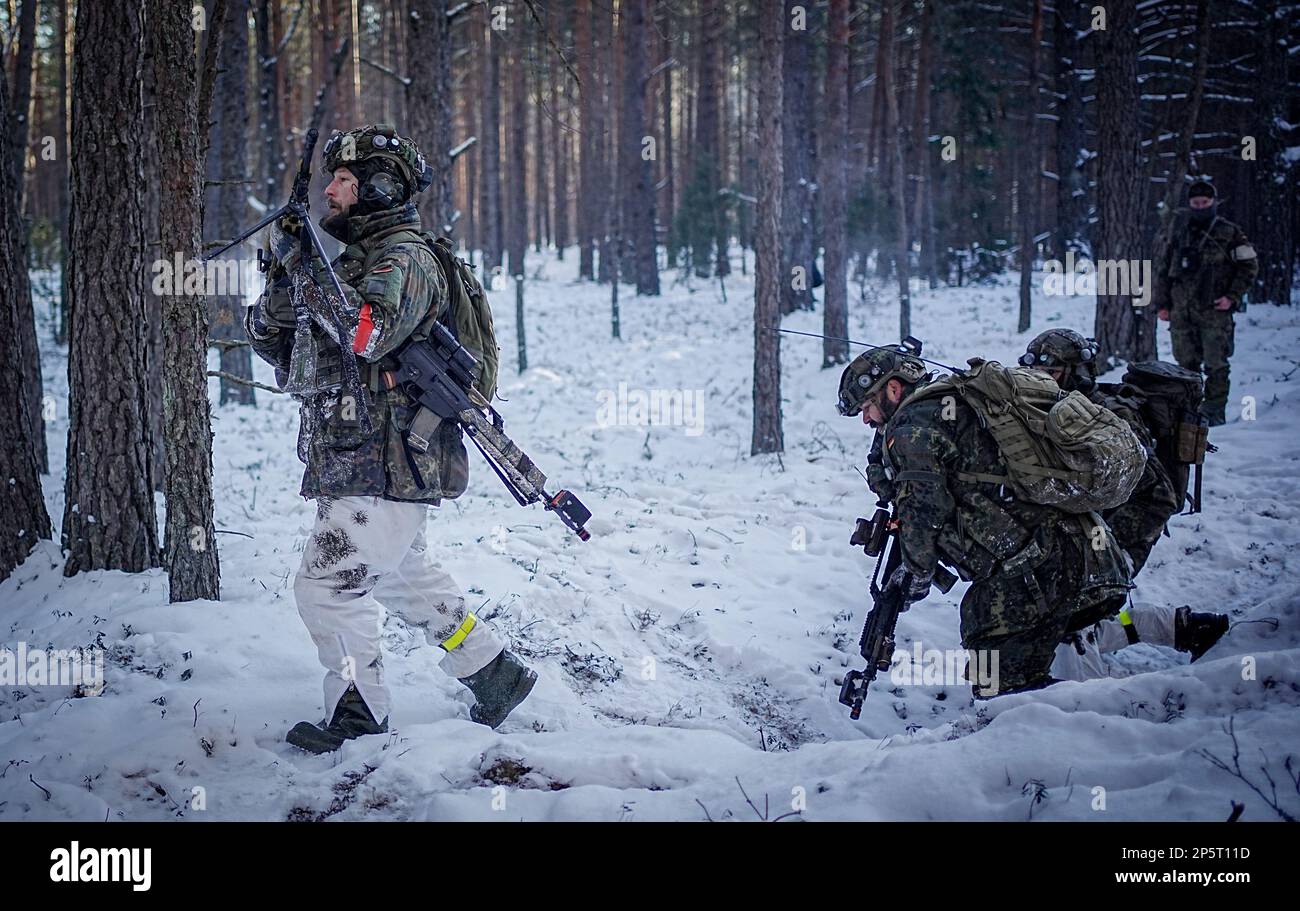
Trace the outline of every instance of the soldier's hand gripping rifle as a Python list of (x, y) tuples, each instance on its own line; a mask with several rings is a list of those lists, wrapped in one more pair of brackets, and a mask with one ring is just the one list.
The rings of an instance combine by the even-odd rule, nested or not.
[[(866, 618), (859, 643), (860, 653), (867, 663), (863, 671), (851, 670), (846, 673), (839, 696), (840, 703), (850, 707), (850, 719), (857, 720), (870, 683), (875, 680), (878, 672), (889, 669), (895, 647), (895, 630), (899, 614), (908, 608), (903, 588), (887, 585), (882, 589), (879, 583), (883, 563), (885, 580), (889, 580), (901, 562), (900, 546), (897, 538), (897, 522), (882, 502), (870, 521), (860, 518), (849, 544), (863, 547), (866, 554), (877, 559), (870, 586), (873, 605)], [(942, 567), (937, 567), (933, 583), (945, 593), (957, 582), (956, 577)]]
[[(334, 340), (340, 349), (345, 389), (354, 401), (360, 431), (366, 435), (373, 431), (366, 387), (362, 384), (350, 337), (336, 307), (347, 299), (308, 214), (312, 160), (319, 133), (314, 126), (306, 131), (302, 155), (288, 202), (262, 219), (216, 251), (207, 255), (204, 260), (211, 260), (244, 241), (264, 228), (278, 221), (281, 230), (290, 235), (297, 234), (300, 249), (290, 277), (296, 324), (292, 358), (285, 391), (291, 394), (305, 394), (319, 391), (316, 385), (317, 348), (310, 329), (313, 318)], [(323, 264), (337, 304), (332, 303), (320, 287), (311, 267), (314, 259)], [(258, 270), (269, 273), (276, 263), (275, 257), (265, 257), (263, 249), (258, 249)]]
[(427, 450), (438, 418), (457, 422), (521, 506), (543, 501), (546, 510), (556, 512), (562, 522), (584, 542), (591, 536), (584, 526), (592, 514), (575, 495), (563, 488), (553, 495), (545, 491), (546, 477), (504, 432), (502, 418), (473, 386), (478, 364), (476, 359), (441, 322), (435, 322), (427, 338), (412, 338), (394, 353), (400, 365), (391, 375), (420, 406), (407, 431), (407, 445), (422, 452)]

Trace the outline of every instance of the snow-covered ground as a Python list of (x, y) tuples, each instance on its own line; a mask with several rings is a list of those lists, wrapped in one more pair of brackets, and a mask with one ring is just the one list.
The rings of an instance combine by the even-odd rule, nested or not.
[[(1229, 425), (1213, 432), (1203, 515), (1175, 517), (1138, 583), (1135, 599), (1231, 613), (1234, 628), (1202, 661), (1142, 643), (1113, 661), (1114, 677), (972, 704), (968, 685), (875, 683), (857, 723), (837, 701), (839, 677), (856, 656), (871, 562), (847, 543), (854, 519), (874, 506), (859, 475), (871, 431), (834, 411), (839, 370), (822, 370), (819, 340), (782, 337), (785, 455), (751, 458), (752, 279), (682, 283), (667, 271), (663, 297), (636, 299), (624, 285), (621, 341), (610, 339), (608, 289), (575, 282), (576, 255), (561, 263), (548, 255), (528, 288), (528, 371), (516, 374), (513, 288), (496, 293), (506, 428), (558, 485), (573, 488), (596, 513), (585, 545), (538, 508), (520, 510), (475, 454), (470, 493), (430, 514), (429, 539), (448, 569), (542, 676), (531, 698), (495, 733), (468, 721), (469, 693), (435, 666), (441, 654), (395, 617), (385, 623), (385, 662), (395, 701), (390, 734), (349, 743), (336, 755), (314, 758), (284, 744), (292, 723), (320, 718), (320, 667), (292, 599), (292, 578), (315, 509), (296, 496), (301, 470), (294, 454), (296, 404), (261, 392), (258, 407), (214, 407), (217, 525), (220, 535), (223, 601), (168, 605), (166, 573), (95, 572), (64, 579), (58, 546), (46, 541), (0, 588), (0, 648), (100, 645), (109, 650), (104, 693), (77, 699), (68, 687), (0, 688), (0, 819), (424, 819), (741, 820), (795, 813), (805, 819), (1224, 820), (1237, 800), (1247, 820), (1279, 819), (1265, 798), (1300, 816), (1294, 754), (1300, 741), (1300, 552), (1300, 453), (1300, 315), (1292, 308), (1255, 307), (1239, 318)], [(1032, 333), (1016, 334), (1014, 287), (918, 290), (912, 324), (931, 358), (957, 365), (973, 354), (1009, 362), (1045, 326), (1091, 327), (1092, 299), (1038, 297)], [(899, 622), (902, 648), (958, 649), (958, 588), (915, 605)], [(66, 404), (66, 355), (46, 344), (45, 379), (56, 406), (46, 498), (56, 529), (62, 516)], [(638, 394), (676, 390), (703, 409), (672, 426), (608, 426), (621, 390), (633, 407)], [(896, 339), (898, 308), (890, 291), (850, 286), (853, 337), (882, 343)], [(785, 327), (820, 332), (820, 312), (789, 316)], [(1240, 420), (1240, 400), (1254, 396), (1255, 420)], [(1235, 735), (1244, 780), (1217, 767), (1232, 766)]]

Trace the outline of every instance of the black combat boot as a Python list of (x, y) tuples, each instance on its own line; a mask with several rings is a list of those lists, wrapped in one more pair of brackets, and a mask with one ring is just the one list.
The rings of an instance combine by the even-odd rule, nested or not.
[(1190, 606), (1184, 606), (1177, 609), (1175, 617), (1175, 649), (1190, 653), (1192, 663), (1197, 660), (1216, 643), (1228, 631), (1230, 623), (1228, 615), (1221, 614), (1192, 612)]
[(458, 679), (473, 692), (477, 703), (471, 707), (470, 716), (474, 722), (486, 725), (494, 729), (528, 696), (537, 679), (536, 673), (521, 662), (518, 657), (505, 649), (486, 666), (470, 676)]
[(388, 729), (387, 718), (378, 724), (355, 686), (350, 686), (340, 700), (329, 723), (312, 724), (308, 722), (301, 722), (294, 726), (285, 738), (287, 742), (308, 752), (320, 754), (336, 750), (347, 740), (366, 735), (386, 733)]

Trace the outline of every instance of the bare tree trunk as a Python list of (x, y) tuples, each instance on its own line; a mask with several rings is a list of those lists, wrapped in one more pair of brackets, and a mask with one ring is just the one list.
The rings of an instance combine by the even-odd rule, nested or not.
[[(642, 144), (646, 129), (645, 117), (647, 16), (646, 11), (647, 0), (624, 0), (620, 23), (624, 57), (623, 103), (620, 145), (622, 150), (624, 211), (626, 216), (624, 236), (631, 241), (637, 294), (658, 295), (660, 291), (655, 238), (655, 193), (651, 161), (644, 157)], [(625, 247), (618, 252), (622, 261)]]
[[(553, 64), (550, 68), (550, 80), (553, 108), (551, 126), (552, 158), (552, 183), (554, 191), (554, 208), (553, 233), (558, 259), (563, 261), (565, 248), (572, 240), (569, 212), (569, 187), (568, 178), (570, 161), (569, 146), (570, 138), (568, 130), (563, 128), (567, 125), (572, 98), (568, 74), (563, 66)], [(559, 15), (558, 30), (561, 35), (566, 31), (567, 5)]]
[[(811, 5), (798, 0), (785, 0), (784, 23), (785, 30), (783, 70), (784, 75), (783, 98), (784, 187), (782, 201), (782, 237), (783, 257), (782, 280), (782, 314), (814, 309), (812, 282), (815, 253), (813, 246), (813, 210), (815, 191), (816, 158), (813, 114), (815, 107), (813, 65), (812, 18), (815, 14)], [(803, 28), (793, 28), (797, 14), (802, 20)]]
[[(23, 213), (25, 161), (28, 141), (37, 0), (24, 0), (19, 18), (17, 50), (12, 105), (1, 124), (8, 134), (8, 154), (0, 162), (9, 173), (14, 188), (13, 213), (19, 228), (14, 238), (20, 268), (14, 272), (11, 290), (18, 316), (15, 328), (26, 397), (31, 406), (27, 411), (30, 424), (26, 434), (34, 446), (39, 469), (43, 474), (49, 470), (43, 416), (43, 386), (32, 296), (28, 271), (28, 234)], [(5, 98), (7, 108), (11, 99)]]
[(894, 0), (885, 0), (880, 44), (881, 68), (885, 82), (883, 95), (885, 108), (884, 140), (885, 144), (884, 162), (890, 172), (892, 204), (895, 217), (896, 243), (894, 255), (894, 266), (899, 288), (900, 339), (910, 335), (910, 243), (907, 213), (905, 172), (902, 151), (903, 141), (894, 76), (895, 66), (895, 31)]
[(753, 424), (751, 454), (782, 452), (784, 448), (782, 431), (780, 336), (774, 329), (779, 325), (781, 297), (781, 260), (780, 235), (783, 181), (782, 141), (783, 75), (782, 40), (784, 29), (784, 12), (782, 3), (761, 4), (758, 9), (760, 42), (759, 115), (760, 184), (756, 232), (754, 335)]
[(822, 187), (822, 222), (825, 241), (824, 274), (825, 289), (824, 293), (823, 350), (823, 368), (845, 363), (850, 359), (847, 341), (837, 341), (848, 337), (846, 213), (847, 209), (847, 156), (846, 140), (848, 129), (848, 0), (829, 0), (826, 90), (825, 99), (826, 127), (819, 161)]
[[(26, 378), (28, 371), (27, 359), (39, 353), (25, 350), (21, 339), (31, 318), (30, 289), (25, 279), (27, 271), (23, 225), (17, 200), (18, 192), (12, 168), (2, 167), (0, 171), (0, 286), (10, 291), (0, 296), (0, 385), (11, 394), (0, 395), (0, 424), (10, 430), (0, 435), (0, 477), (7, 480), (4, 507), (0, 512), (0, 582), (7, 578), (16, 566), (20, 565), (40, 539), (51, 537), (52, 531), (39, 476), (41, 470), (34, 433), (39, 420), (33, 421), (31, 411), (40, 412), (41, 401), (31, 399)], [(0, 124), (7, 122), (9, 94), (4, 68), (0, 65)], [(12, 153), (10, 131), (0, 131), (0, 162), (8, 162)], [(26, 313), (20, 304), (22, 288), (27, 288)]]
[[(659, 93), (659, 111), (661, 126), (660, 144), (662, 165), (662, 194), (658, 212), (660, 223), (666, 228), (665, 237), (667, 241), (667, 262), (670, 267), (677, 265), (675, 244), (671, 242), (672, 226), (676, 211), (672, 105), (673, 101), (673, 66), (667, 65), (662, 72)], [(665, 0), (657, 0), (657, 10), (662, 10), (662, 22), (658, 30), (660, 39), (657, 45), (660, 50), (655, 66), (663, 65), (673, 56), (672, 31), (674, 26), (671, 4)]]
[(7, 160), (12, 168), (16, 185), (18, 212), (22, 212), (25, 194), (24, 179), (24, 167), (28, 146), (34, 53), (38, 0), (23, 0), (18, 21), (18, 37), (12, 103), (5, 126), (10, 132), (10, 155)]
[(482, 122), (480, 141), (481, 167), (479, 173), (481, 201), (480, 213), (481, 217), (483, 273), (485, 282), (490, 282), (493, 273), (502, 267), (504, 242), (501, 203), (500, 122), (500, 62), (501, 44), (491, 25), (492, 10), (485, 6), (484, 40), (482, 50), (482, 84), (480, 93)]
[(1260, 98), (1253, 108), (1257, 125), (1255, 135), (1259, 137), (1259, 165), (1252, 170), (1252, 188), (1259, 203), (1257, 222), (1268, 229), (1252, 233), (1252, 242), (1258, 250), (1260, 269), (1257, 282), (1259, 300), (1281, 305), (1290, 305), (1296, 253), (1297, 164), (1288, 155), (1287, 129), (1289, 102), (1294, 107), (1294, 90), (1287, 89), (1288, 60), (1291, 56), (1286, 39), (1288, 24), (1283, 16), (1265, 6), (1259, 10), (1263, 19), (1261, 45), (1263, 56)]
[(405, 88), (410, 134), (424, 154), (433, 174), (433, 184), (416, 198), (423, 226), (441, 233), (450, 233), (450, 221), (453, 211), (450, 151), (455, 142), (451, 133), (453, 120), (450, 102), (453, 96), (451, 81), (451, 30), (447, 12), (447, 0), (409, 0), (409, 14), (407, 18), (407, 77), (409, 81)]
[[(170, 602), (220, 598), (220, 573), (213, 515), (212, 464), (212, 436), (207, 388), (207, 352), (208, 322), (203, 296), (173, 293), (163, 300), (163, 404), (164, 408), (166, 524), (164, 565), (168, 568)], [(164, 257), (178, 251), (185, 260), (200, 256), (204, 169), (198, 137), (208, 112), (199, 110), (195, 37), (188, 10), (167, 0), (149, 0), (148, 13), (156, 82), (169, 88), (160, 94), (156, 116), (160, 132), (170, 140), (159, 145), (159, 168), (161, 181), (160, 232)]]
[[(213, 92), (214, 111), (210, 153), (206, 162), (207, 180), (220, 182), (207, 188), (205, 197), (204, 235), (209, 241), (228, 242), (250, 221), (247, 200), (250, 187), (257, 185), (251, 172), (246, 130), (247, 126), (249, 56), (248, 24), (249, 0), (229, 0), (227, 15), (220, 34), (219, 65)], [(223, 340), (243, 339), (242, 318), (244, 300), (241, 293), (214, 294), (208, 301), (212, 337)], [(246, 347), (234, 347), (221, 350), (220, 366), (221, 372), (247, 380), (252, 380), (251, 350)], [(255, 391), (252, 386), (222, 378), (220, 385), (220, 404), (256, 405)], [(223, 256), (221, 262), (243, 262), (248, 245), (240, 245)]]
[(134, 156), (108, 157), (99, 150), (133, 148), (145, 125), (141, 87), (144, 55), (143, 7), (134, 3), (79, 3), (77, 9), (74, 46), (72, 201), (72, 243), (75, 253), (70, 281), (72, 294), (69, 355), (70, 420), (62, 536), (67, 555), (65, 576), (92, 569), (118, 569), (135, 573), (159, 564), (146, 376), (146, 265), (144, 223), (145, 177), (142, 162)]
[(1028, 94), (1028, 103), (1025, 109), (1025, 127), (1021, 149), (1023, 160), (1018, 198), (1020, 206), (1019, 309), (1018, 332), (1028, 332), (1032, 317), (1032, 272), (1035, 259), (1035, 229), (1039, 216), (1041, 157), (1039, 149), (1039, 127), (1037, 120), (1039, 97), (1040, 48), (1043, 28), (1043, 0), (1034, 0), (1030, 32)]
[[(551, 67), (543, 33), (538, 29), (530, 48), (532, 80), (537, 100), (531, 111), (534, 128), (534, 189), (532, 195), (534, 203), (534, 251), (540, 254), (544, 245), (550, 242), (551, 225), (550, 204), (550, 186), (547, 162), (547, 148), (549, 133), (544, 109), (549, 74), (542, 69)], [(556, 105), (553, 98), (550, 104), (553, 118)], [(551, 18), (548, 10), (547, 21)]]
[[(717, 196), (720, 185), (721, 166), (719, 144), (720, 127), (719, 116), (721, 38), (723, 5), (707, 1), (703, 6), (700, 25), (699, 45), (700, 49), (694, 145), (695, 173), (700, 196), (721, 203)], [(691, 254), (696, 276), (706, 279), (712, 272), (724, 275), (722, 261), (727, 255), (725, 241), (719, 246), (718, 237), (725, 234), (717, 204), (706, 207), (699, 230), (692, 232), (702, 243), (698, 249), (694, 245)], [(711, 261), (715, 269), (709, 268)]]
[[(1097, 254), (1099, 259), (1140, 260), (1144, 258), (1142, 236), (1144, 187), (1139, 125), (1140, 91), (1138, 80), (1138, 15), (1133, 0), (1109, 4), (1107, 28), (1094, 36), (1099, 43), (1097, 74), (1098, 169)], [(1098, 289), (1094, 333), (1099, 345), (1099, 360), (1103, 363), (1154, 359), (1156, 352), (1153, 313), (1135, 308), (1130, 295), (1104, 294)]]
[(1068, 250), (1081, 250), (1085, 244), (1086, 219), (1087, 176), (1085, 172), (1083, 91), (1078, 77), (1079, 57), (1082, 50), (1077, 37), (1077, 18), (1079, 14), (1079, 0), (1057, 0), (1055, 33), (1057, 69), (1056, 74), (1057, 113), (1056, 134), (1056, 154), (1058, 177), (1056, 191), (1057, 227), (1053, 253), (1063, 259)]
[(512, 77), (511, 98), (511, 112), (508, 130), (510, 139), (509, 160), (511, 218), (509, 222), (508, 252), (510, 276), (525, 276), (525, 259), (528, 236), (528, 200), (526, 180), (526, 165), (529, 151), (527, 145), (527, 116), (525, 71), (526, 45), (517, 29), (514, 36), (509, 65)]
[(920, 270), (932, 290), (938, 285), (934, 214), (934, 183), (931, 171), (932, 153), (929, 141), (931, 118), (930, 96), (934, 65), (935, 0), (923, 0), (922, 23), (918, 64), (914, 148), (919, 160), (917, 199), (914, 221), (919, 227), (921, 245)]
[(579, 250), (579, 276), (589, 280), (594, 278), (594, 246), (596, 211), (599, 204), (596, 185), (597, 166), (596, 161), (596, 126), (594, 96), (597, 91), (594, 75), (594, 54), (592, 24), (592, 0), (578, 0), (575, 16), (580, 113), (580, 137), (577, 220)]
[(57, 0), (57, 46), (54, 50), (58, 57), (59, 84), (58, 89), (58, 118), (55, 130), (55, 145), (59, 152), (57, 165), (59, 185), (60, 241), (61, 256), (59, 309), (55, 337), (59, 344), (66, 344), (68, 336), (70, 291), (69, 274), (71, 259), (70, 241), (71, 207), (70, 184), (70, 156), (68, 125), (70, 86), (68, 68), (69, 57), (71, 53), (68, 0)]
[(286, 169), (278, 147), (277, 138), (280, 127), (280, 100), (277, 75), (279, 67), (275, 49), (271, 0), (259, 0), (257, 15), (257, 44), (259, 83), (258, 87), (259, 95), (258, 99), (262, 164), (261, 170), (263, 203), (274, 208), (280, 193), (281, 178)]
[(596, 132), (599, 199), (605, 201), (597, 207), (596, 234), (598, 254), (596, 263), (597, 279), (601, 284), (613, 281), (614, 254), (611, 249), (620, 213), (619, 198), (614, 185), (618, 174), (616, 149), (613, 143), (616, 124), (616, 113), (612, 90), (616, 77), (614, 72), (616, 65), (613, 26), (614, 10), (612, 5), (598, 3), (594, 5), (597, 43), (599, 50), (596, 60), (595, 81), (597, 85), (596, 106), (597, 128)]

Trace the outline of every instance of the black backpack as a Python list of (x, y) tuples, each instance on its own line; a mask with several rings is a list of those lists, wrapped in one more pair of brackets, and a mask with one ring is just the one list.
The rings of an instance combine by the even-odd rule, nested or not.
[[(1156, 455), (1171, 477), (1180, 502), (1190, 502), (1190, 513), (1201, 512), (1202, 467), (1206, 453), (1216, 451), (1208, 442), (1208, 421), (1199, 411), (1204, 395), (1204, 382), (1200, 374), (1166, 362), (1150, 361), (1131, 364), (1122, 379), (1123, 384), (1133, 387), (1141, 394), (1140, 413), (1156, 441)], [(1196, 468), (1193, 495), (1187, 496), (1192, 466)]]

